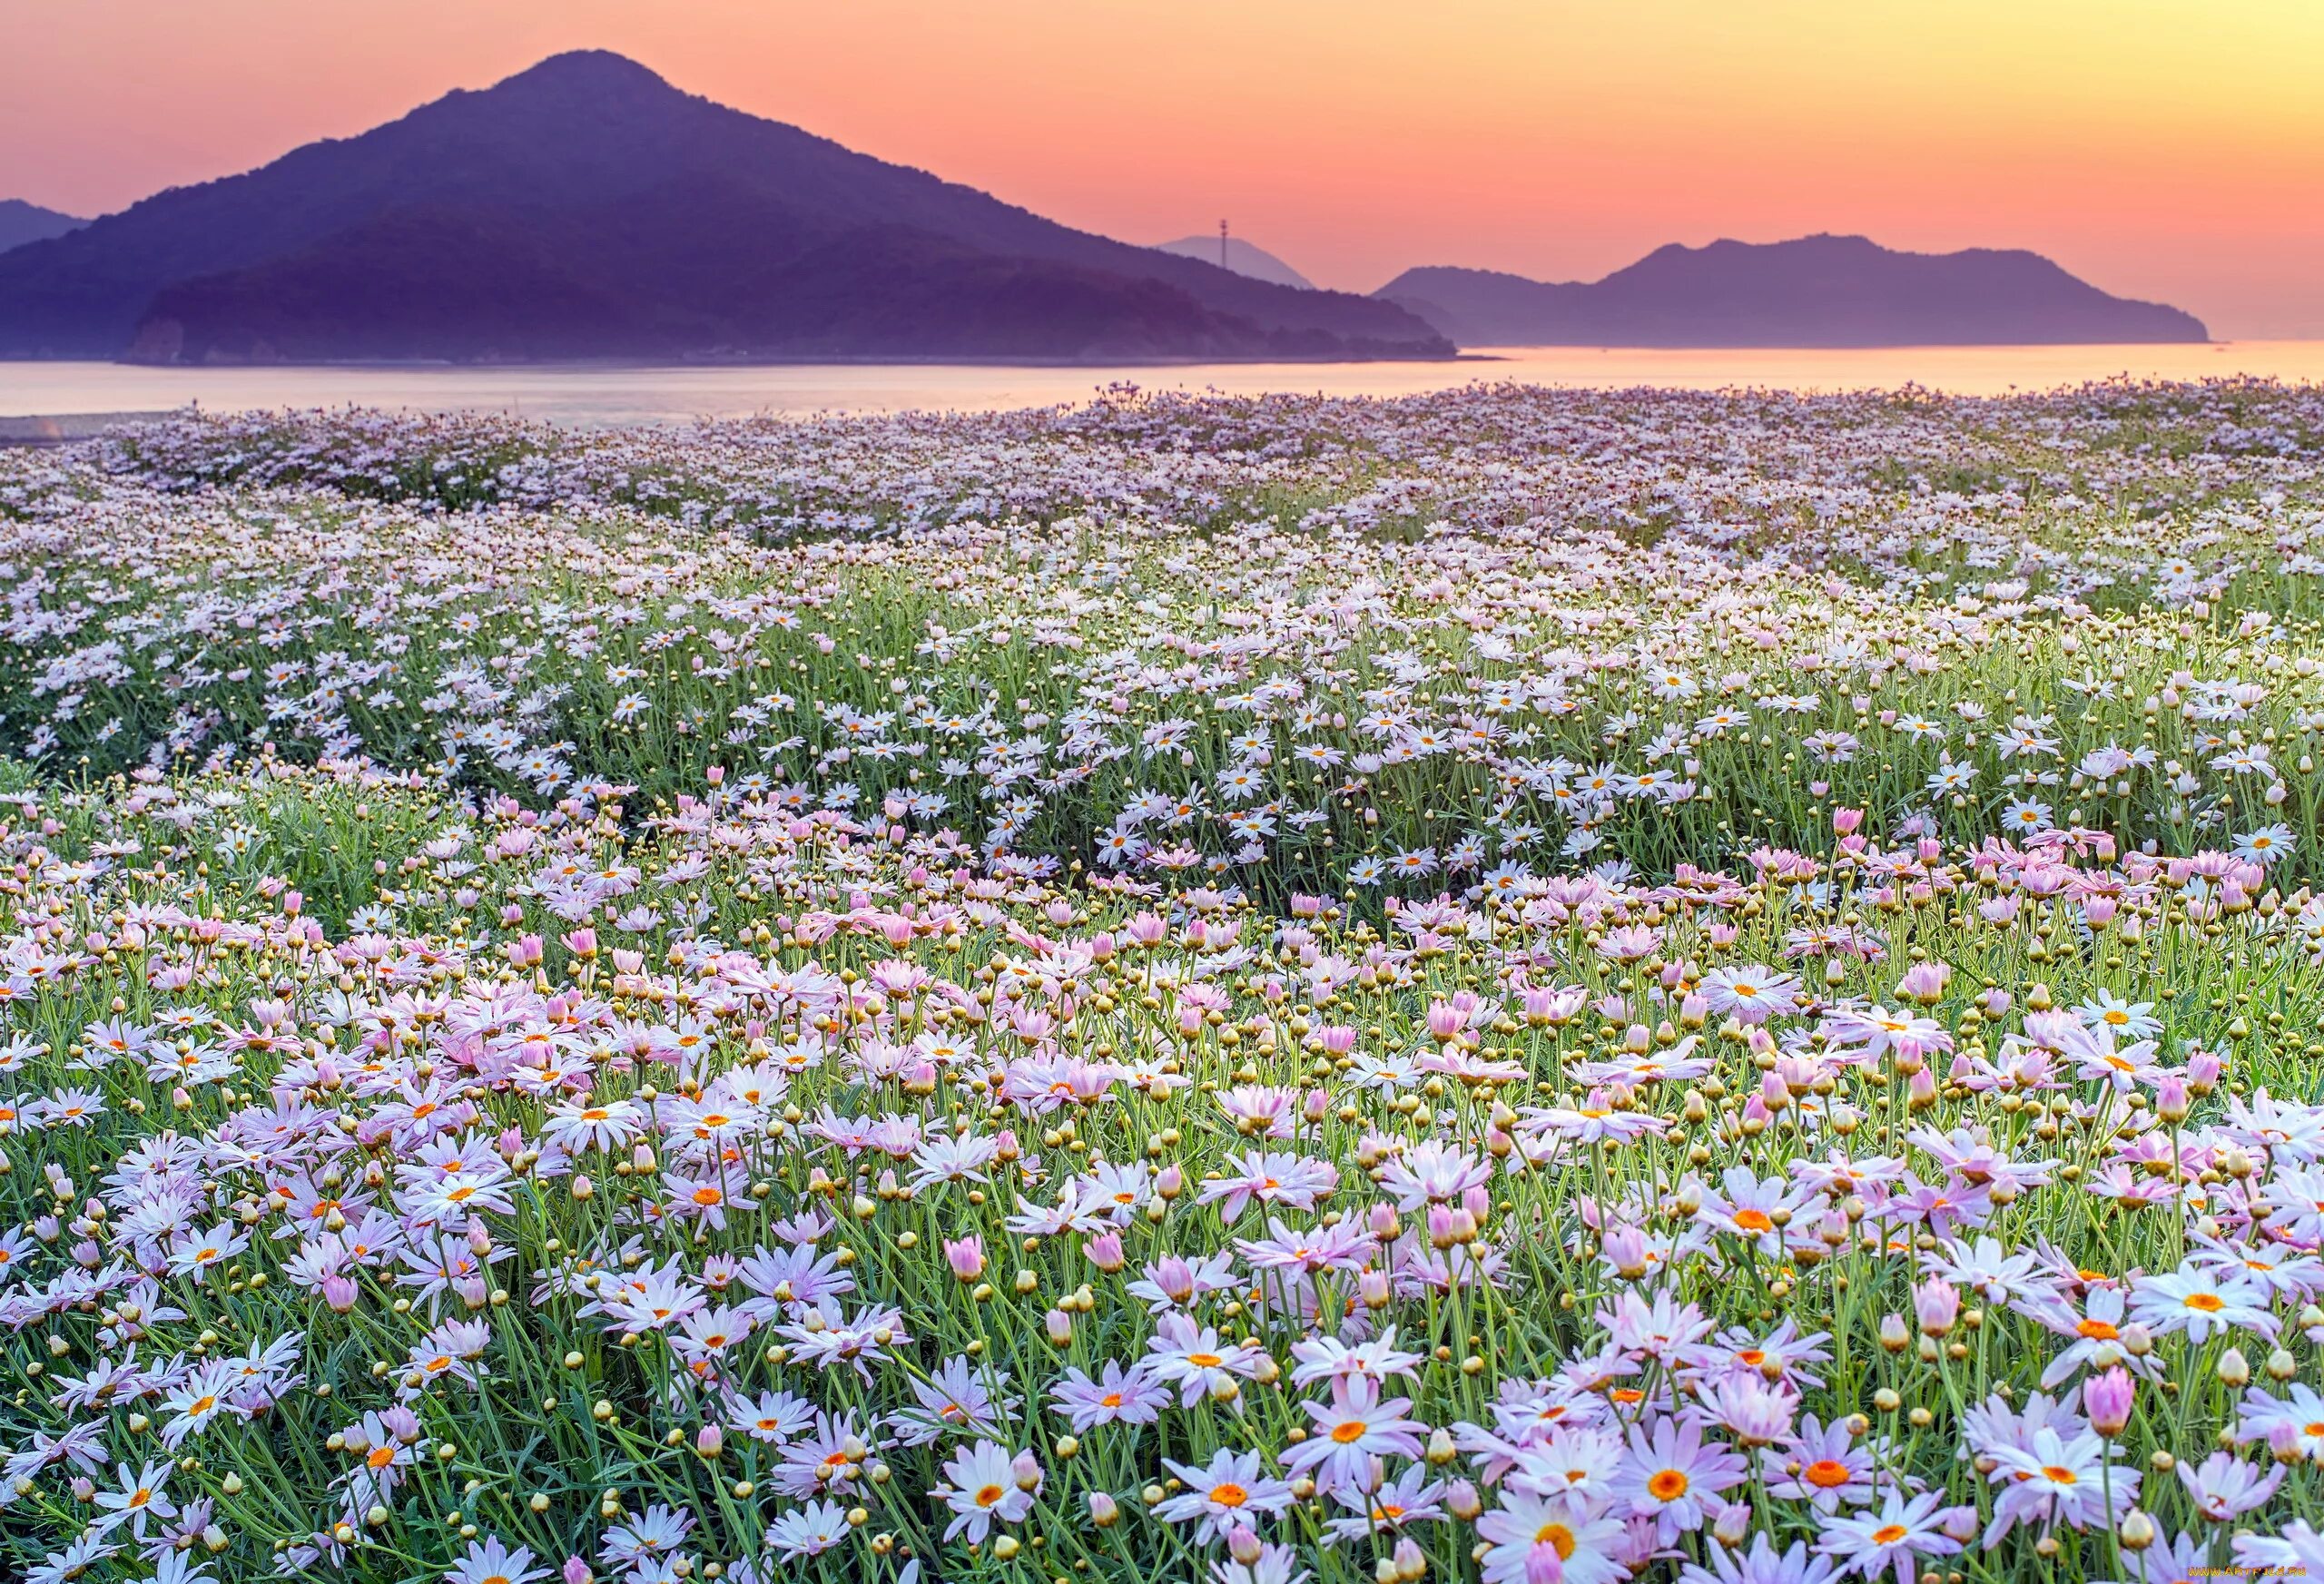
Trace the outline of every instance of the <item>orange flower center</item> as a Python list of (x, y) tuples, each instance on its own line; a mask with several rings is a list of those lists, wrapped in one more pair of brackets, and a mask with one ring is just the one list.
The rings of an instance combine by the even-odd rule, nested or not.
[(1561, 1560), (1570, 1559), (1575, 1549), (1575, 1540), (1571, 1530), (1563, 1524), (1553, 1521), (1544, 1525), (1537, 1530), (1534, 1544), (1550, 1544)]

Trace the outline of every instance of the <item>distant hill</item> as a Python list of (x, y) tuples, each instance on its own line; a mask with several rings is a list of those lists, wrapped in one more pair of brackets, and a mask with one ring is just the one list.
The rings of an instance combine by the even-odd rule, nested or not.
[(643, 66), (603, 51), (558, 55), (482, 92), (457, 92), (357, 137), (310, 143), (247, 174), (163, 192), (70, 233), (0, 254), (0, 357), (123, 357), (156, 361), (517, 360), (617, 358), (1315, 359), (1450, 356), (1451, 344), (1396, 304), (1353, 294), (1294, 290), (1187, 259), (1072, 230), (969, 188), (682, 93)]
[(2204, 341), (2210, 338), (2201, 321), (2175, 308), (2110, 296), (2033, 251), (1978, 249), (1935, 255), (1891, 251), (1861, 237), (1818, 235), (1766, 245), (1720, 240), (1700, 249), (1670, 244), (1594, 283), (1549, 283), (1500, 272), (1450, 267), (1409, 269), (1374, 295), (1405, 307), (1461, 344), (1681, 347), (1811, 347)]
[(84, 220), (15, 199), (0, 200), (0, 253), (27, 243), (64, 234), (89, 223)]
[[(1242, 276), (1305, 290), (1315, 290), (1313, 283), (1280, 259), (1239, 238), (1228, 238), (1223, 267)], [(1220, 240), (1214, 236), (1195, 235), (1155, 245), (1158, 251), (1220, 265)]]

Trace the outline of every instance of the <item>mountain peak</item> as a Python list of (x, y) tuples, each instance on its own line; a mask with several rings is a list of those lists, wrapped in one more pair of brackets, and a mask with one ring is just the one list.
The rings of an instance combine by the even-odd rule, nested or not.
[(37, 206), (19, 199), (0, 199), (0, 251), (68, 233), (88, 223), (84, 219)]
[(675, 91), (666, 80), (645, 65), (617, 53), (602, 49), (579, 49), (555, 54), (495, 84), (487, 92), (547, 88), (563, 92), (633, 93), (643, 90)]
[(1238, 275), (1304, 290), (1314, 290), (1313, 283), (1281, 259), (1238, 237), (1228, 241), (1222, 261), (1220, 238), (1211, 234), (1196, 234), (1154, 245), (1157, 251), (1220, 266)]

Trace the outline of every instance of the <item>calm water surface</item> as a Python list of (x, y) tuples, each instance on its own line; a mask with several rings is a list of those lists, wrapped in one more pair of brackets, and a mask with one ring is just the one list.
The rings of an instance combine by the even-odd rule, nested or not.
[(1454, 362), (1207, 365), (1064, 368), (921, 365), (462, 369), (438, 367), (170, 369), (94, 363), (0, 363), (0, 416), (157, 411), (195, 403), (218, 411), (359, 405), (399, 410), (504, 412), (573, 424), (599, 425), (816, 411), (995, 410), (1086, 400), (1108, 383), (1126, 380), (1148, 389), (1401, 396), (1503, 379), (1560, 387), (1717, 389), (1748, 386), (1821, 391), (1921, 387), (1973, 396), (2044, 389), (2117, 377), (2181, 379), (2245, 374), (2324, 384), (2324, 340), (2201, 345), (1801, 349), (1515, 349)]

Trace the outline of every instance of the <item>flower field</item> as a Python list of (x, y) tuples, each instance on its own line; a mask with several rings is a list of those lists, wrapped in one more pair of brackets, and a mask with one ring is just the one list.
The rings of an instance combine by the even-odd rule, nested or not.
[(2208, 1569), (2324, 1569), (2324, 391), (2228, 383), (2097, 388), (2015, 399), (1468, 390), (1401, 401), (1150, 398), (1125, 389), (1076, 409), (606, 432), (350, 413), (171, 420), (0, 466), (0, 1572), (37, 1581), (323, 1577), (469, 1584), (1145, 1579), (1231, 1584), (2187, 1580)]

